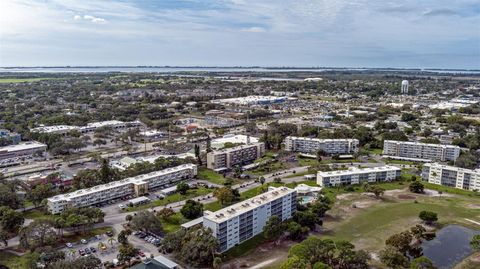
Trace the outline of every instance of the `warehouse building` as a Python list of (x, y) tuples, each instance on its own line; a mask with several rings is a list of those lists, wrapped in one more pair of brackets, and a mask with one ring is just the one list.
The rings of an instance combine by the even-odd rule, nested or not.
[(0, 160), (12, 159), (12, 158), (32, 156), (37, 153), (38, 153), (42, 155), (46, 152), (47, 145), (36, 141), (31, 141), (29, 142), (25, 142), (14, 145), (4, 146), (5, 147), (0, 147)]
[(153, 189), (166, 188), (177, 184), (181, 181), (195, 177), (197, 174), (197, 166), (193, 164), (186, 164), (134, 177), (133, 177), (85, 189), (78, 190), (70, 193), (58, 195), (47, 199), (48, 210), (53, 214), (60, 213), (69, 207), (84, 207), (96, 205), (112, 200), (126, 197), (132, 195), (138, 197), (143, 195)]
[(397, 167), (388, 165), (384, 166), (367, 168), (357, 168), (353, 167), (347, 170), (327, 171), (329, 172), (319, 171), (317, 174), (317, 184), (322, 187), (340, 186), (355, 184), (369, 183), (380, 182), (392, 181), (400, 178), (401, 174), (401, 169)]
[(285, 149), (287, 151), (306, 153), (315, 153), (320, 150), (322, 150), (328, 154), (350, 154), (358, 152), (358, 147), (359, 141), (356, 139), (318, 139), (314, 138), (300, 137), (289, 136), (284, 139)]
[(423, 180), (428, 182), (434, 184), (457, 188), (467, 190), (480, 190), (480, 169), (473, 170), (451, 166), (444, 165), (437, 163), (428, 163), (423, 165), (422, 176)]
[(279, 188), (270, 187), (268, 192), (259, 195), (244, 201), (222, 209), (215, 212), (206, 211), (203, 220), (203, 226), (211, 229), (218, 242), (218, 251), (223, 252), (263, 232), (263, 228), (272, 215), (276, 215), (283, 221), (291, 218), (296, 211), (296, 191), (286, 187), (277, 187)]
[(384, 140), (384, 146), (383, 153), (384, 157), (417, 161), (455, 161), (459, 157), (460, 151), (460, 147), (452, 145), (431, 144), (427, 143), (413, 142), (404, 141)]

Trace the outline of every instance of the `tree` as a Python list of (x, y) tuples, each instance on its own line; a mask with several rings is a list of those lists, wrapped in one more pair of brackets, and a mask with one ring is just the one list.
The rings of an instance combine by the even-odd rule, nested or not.
[(0, 227), (3, 231), (13, 233), (17, 232), (19, 228), (23, 225), (24, 221), (24, 218), (22, 214), (23, 213), (17, 212), (9, 207), (5, 206), (1, 206), (0, 209)]
[(203, 206), (201, 203), (188, 199), (185, 204), (181, 209), (180, 211), (183, 216), (188, 219), (194, 219), (199, 217), (203, 215)]
[(230, 204), (235, 198), (235, 197), (231, 188), (227, 187), (223, 187), (215, 190), (213, 194), (220, 202), (223, 205)]
[(421, 182), (417, 181), (412, 181), (414, 182), (410, 183), (409, 188), (410, 192), (417, 193), (423, 193), (424, 191), (424, 186)]
[(128, 244), (122, 244), (119, 248), (119, 252), (117, 256), (118, 260), (124, 262), (128, 262), (126, 263), (130, 264), (130, 260), (134, 257), (138, 255), (139, 251), (138, 249), (127, 243)]
[(38, 184), (28, 193), (28, 197), (29, 199), (36, 207), (41, 204), (43, 200), (54, 195), (54, 192), (51, 184)]
[(377, 186), (372, 186), (370, 189), (370, 191), (374, 193), (375, 197), (378, 198), (382, 196), (384, 194), (385, 190), (384, 188)]
[(27, 226), (22, 228), (19, 234), (20, 242), (20, 246), (33, 250), (38, 247), (49, 246), (53, 245), (57, 240), (57, 233), (54, 228), (50, 221), (44, 220), (35, 220)]
[(408, 268), (409, 264), (409, 259), (405, 256), (399, 251), (394, 247), (388, 245), (385, 249), (380, 251), (379, 256), (381, 262), (390, 268), (396, 269), (407, 268)]
[(223, 262), (221, 258), (219, 257), (215, 257), (213, 261), (213, 263), (212, 267), (215, 269), (220, 269)]
[(308, 211), (296, 211), (293, 217), (294, 221), (298, 223), (299, 225), (309, 227), (310, 229), (314, 229), (316, 225), (317, 224), (321, 224), (321, 220), (319, 219), (318, 215), (311, 211), (306, 210)]
[(172, 209), (168, 208), (164, 208), (159, 211), (158, 210), (157, 216), (164, 220), (166, 220), (170, 217), (174, 215), (175, 213)]
[(131, 222), (132, 227), (135, 229), (153, 233), (158, 234), (162, 233), (163, 232), (163, 228), (161, 222), (156, 216), (153, 212), (147, 211), (141, 211), (136, 213)]
[(10, 182), (8, 183), (0, 183), (0, 206), (7, 206), (12, 208), (13, 209), (17, 209), (22, 207), (23, 205), (23, 201), (15, 192), (15, 184), (14, 182)]
[(475, 251), (480, 251), (480, 235), (474, 235), (470, 243), (471, 248)]
[(265, 182), (265, 177), (261, 176), (259, 179), (259, 181), (261, 184), (262, 186)]
[(72, 260), (62, 260), (51, 263), (48, 267), (48, 269), (66, 269), (64, 268), (73, 269), (98, 269), (102, 268), (102, 263), (100, 259), (94, 256), (90, 255), (88, 256), (80, 257), (76, 259)]
[(412, 235), (415, 239), (420, 240), (423, 238), (426, 231), (426, 229), (421, 225), (418, 224), (414, 226), (410, 229), (410, 231)]
[(434, 269), (436, 268), (431, 260), (424, 256), (423, 256), (413, 259), (410, 265), (410, 269)]
[[(194, 268), (205, 267), (212, 267), (214, 260), (214, 255), (217, 249), (217, 239), (213, 236), (212, 231), (208, 228), (203, 228), (185, 230), (182, 229), (174, 233), (167, 234), (161, 244), (161, 250), (168, 253), (172, 253), (179, 259), (187, 263)], [(215, 264), (218, 265), (218, 258)]]
[(287, 228), (286, 229), (289, 234), (289, 237), (293, 240), (297, 240), (302, 238), (309, 233), (309, 228), (307, 227), (303, 227), (299, 224), (293, 221), (292, 221), (287, 224)]
[(313, 269), (333, 269), (332, 267), (322, 262), (317, 262), (313, 265)]
[(410, 244), (412, 241), (413, 237), (409, 231), (406, 231), (401, 233), (395, 234), (389, 237), (386, 241), (386, 245), (389, 246), (393, 247), (403, 254), (404, 255), (406, 255), (410, 248)]
[(130, 232), (126, 230), (122, 230), (122, 232), (121, 230), (117, 237), (117, 240), (119, 243), (124, 245), (128, 243), (128, 236)]
[(126, 214), (125, 219), (129, 224), (133, 218), (133, 216), (131, 215), (127, 215)]
[(437, 213), (430, 211), (421, 211), (419, 214), (419, 218), (427, 224), (429, 225), (438, 220), (438, 218)]
[(197, 157), (197, 162), (199, 166), (202, 166), (202, 162), (201, 155), (200, 146), (197, 144), (194, 145), (194, 151), (196, 159)]
[(188, 184), (184, 182), (179, 182), (181, 183), (177, 184), (177, 190), (180, 194), (184, 195), (188, 192), (189, 188), (190, 188)]
[(6, 248), (8, 245), (9, 233), (2, 228), (0, 226), (0, 241)]
[(307, 268), (308, 263), (303, 259), (302, 259), (297, 256), (292, 256), (294, 257), (289, 257), (286, 262), (285, 262), (281, 265), (280, 269), (303, 269)]
[(284, 225), (282, 225), (281, 219), (276, 215), (274, 215), (270, 217), (270, 218), (266, 223), (263, 229), (263, 233), (265, 238), (268, 240), (272, 240), (276, 239), (282, 234), (283, 234), (284, 229)]

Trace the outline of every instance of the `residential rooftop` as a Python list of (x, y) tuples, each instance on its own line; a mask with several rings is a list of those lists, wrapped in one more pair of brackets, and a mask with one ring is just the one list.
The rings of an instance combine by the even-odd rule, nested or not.
[(319, 171), (317, 174), (321, 176), (332, 176), (347, 175), (359, 173), (381, 172), (384, 172), (394, 170), (401, 170), (401, 168), (394, 166), (389, 165), (385, 165), (385, 166), (374, 167), (360, 168), (356, 167), (352, 167), (347, 170), (324, 171)]

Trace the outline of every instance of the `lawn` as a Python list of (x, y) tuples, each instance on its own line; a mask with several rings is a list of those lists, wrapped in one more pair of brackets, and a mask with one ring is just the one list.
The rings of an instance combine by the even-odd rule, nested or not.
[(215, 184), (223, 185), (225, 183), (226, 179), (220, 174), (210, 169), (208, 169), (204, 167), (200, 167), (198, 171), (197, 178), (201, 180), (205, 180)]
[(29, 219), (34, 219), (49, 220), (53, 220), (54, 218), (54, 216), (50, 214), (46, 214), (40, 209), (34, 209), (24, 212), (24, 218)]
[[(374, 203), (370, 206), (364, 208), (352, 210), (352, 214), (345, 213), (346, 210), (353, 202), (358, 203), (357, 199), (365, 199), (360, 196), (353, 195), (354, 198), (337, 203), (330, 213), (334, 217), (325, 221), (325, 225), (329, 230), (325, 235), (325, 237), (337, 240), (348, 240), (355, 244), (356, 247), (372, 251), (377, 251), (383, 248), (385, 240), (391, 235), (402, 231), (420, 222), (418, 215), (420, 211), (425, 210), (437, 212), (439, 219), (439, 224), (444, 225), (452, 223), (458, 223), (464, 225), (472, 225), (465, 220), (465, 218), (480, 220), (480, 209), (473, 209), (472, 206), (480, 204), (480, 199), (465, 196), (445, 197), (433, 197), (425, 195), (415, 195), (415, 199), (408, 199), (402, 200), (389, 197), (383, 201)], [(384, 187), (395, 187), (395, 185), (381, 185)]]
[(376, 148), (372, 148), (366, 151), (369, 152), (367, 153), (381, 155), (383, 153), (383, 149)]
[(175, 214), (171, 216), (166, 220), (161, 220), (163, 227), (164, 231), (167, 233), (171, 233), (176, 231), (180, 229), (181, 225), (182, 224), (188, 222), (189, 220), (184, 218), (182, 214), (180, 212), (176, 212)]
[(393, 159), (387, 159), (385, 162), (385, 163), (390, 164), (394, 164), (411, 165), (415, 165), (416, 163), (412, 161), (399, 160)]
[(214, 191), (214, 189), (211, 189), (203, 187), (198, 187), (200, 188), (192, 189), (188, 190), (186, 194), (184, 195), (178, 193), (168, 196), (163, 199), (156, 200), (148, 204), (140, 205), (141, 206), (128, 207), (126, 210), (129, 212), (137, 211), (159, 206), (163, 206), (171, 203), (194, 198), (200, 196), (205, 195)]
[(240, 245), (234, 247), (230, 249), (226, 252), (223, 254), (226, 256), (226, 260), (228, 260), (245, 255), (252, 251), (256, 249), (256, 247), (266, 241), (265, 237), (264, 237), (263, 233), (261, 233), (244, 242)]
[(0, 251), (0, 264), (2, 264), (8, 267), (8, 268), (23, 269), (29, 268), (31, 258), (28, 253), (22, 256), (17, 256), (8, 252), (4, 251)]

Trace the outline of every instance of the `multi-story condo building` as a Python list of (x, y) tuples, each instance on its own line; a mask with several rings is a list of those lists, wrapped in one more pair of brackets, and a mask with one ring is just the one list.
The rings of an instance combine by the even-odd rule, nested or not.
[(431, 144), (427, 143), (413, 142), (403, 141), (385, 140), (384, 143), (383, 156), (388, 157), (410, 160), (431, 161), (455, 161), (458, 157), (460, 153), (460, 147), (452, 145)]
[(218, 251), (223, 252), (245, 241), (262, 232), (265, 225), (271, 216), (276, 215), (283, 221), (292, 217), (296, 210), (296, 200), (297, 194), (295, 190), (285, 187), (277, 187), (279, 188), (270, 187), (268, 192), (262, 194), (241, 202), (214, 212), (210, 212), (206, 211), (203, 220), (203, 226), (211, 229), (218, 242)]
[(0, 139), (4, 139), (8, 141), (10, 145), (11, 144), (16, 144), (20, 143), (21, 139), (21, 135), (17, 133), (11, 132), (7, 130), (3, 129), (0, 129)]
[(359, 141), (356, 139), (319, 139), (313, 138), (301, 137), (287, 136), (284, 141), (286, 151), (289, 151), (305, 153), (315, 153), (319, 150), (323, 150), (326, 154), (350, 154), (358, 152), (358, 147)]
[(423, 165), (422, 176), (423, 180), (428, 181), (429, 183), (453, 187), (461, 189), (470, 190), (480, 190), (480, 169), (473, 170), (456, 167), (452, 166), (448, 166), (436, 163), (428, 163)]
[(387, 166), (364, 168), (351, 168), (348, 170), (344, 170), (330, 171), (326, 172), (320, 171), (317, 174), (317, 184), (323, 187), (337, 186), (340, 185), (361, 184), (366, 182), (370, 183), (377, 182), (382, 182), (395, 180), (401, 176), (401, 169), (397, 167), (393, 166), (385, 165)]
[(0, 160), (10, 159), (18, 157), (22, 157), (31, 156), (36, 153), (41, 153), (42, 155), (46, 152), (47, 145), (39, 142), (33, 141), (29, 141), (31, 142), (25, 142), (14, 145), (4, 146), (5, 147), (0, 147)]
[(133, 195), (138, 197), (146, 193), (150, 190), (160, 188), (166, 188), (175, 185), (180, 181), (192, 178), (197, 175), (197, 166), (193, 164), (185, 164), (179, 166), (133, 177), (85, 189), (78, 190), (70, 193), (58, 195), (47, 199), (48, 210), (53, 214), (57, 214), (62, 212), (68, 207), (85, 207), (100, 204), (111, 200)]
[(265, 152), (265, 146), (263, 142), (258, 142), (245, 145), (236, 146), (236, 147), (219, 150), (215, 150), (207, 154), (207, 167), (211, 169), (228, 169), (234, 166), (238, 165), (242, 165), (253, 161), (263, 156)]

